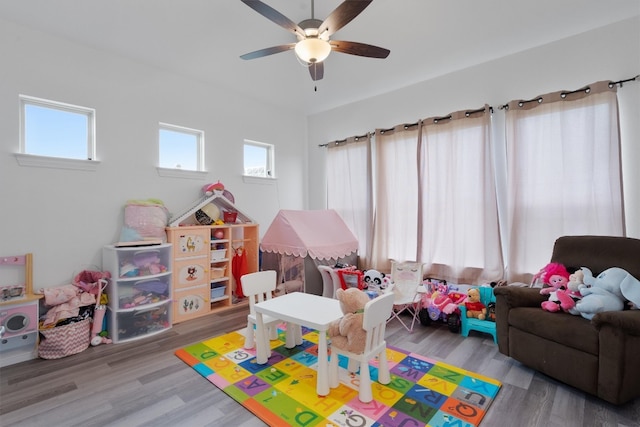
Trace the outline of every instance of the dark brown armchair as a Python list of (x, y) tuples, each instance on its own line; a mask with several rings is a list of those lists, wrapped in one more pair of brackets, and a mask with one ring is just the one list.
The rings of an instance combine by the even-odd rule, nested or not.
[[(496, 305), (496, 322), (499, 351), (548, 376), (615, 404), (622, 404), (640, 396), (640, 310), (626, 310), (597, 313), (591, 321), (582, 317), (560, 312), (553, 313), (542, 310), (540, 304), (548, 298), (539, 294), (539, 289), (513, 286), (495, 287)], [(556, 240), (550, 261), (574, 267), (588, 267), (596, 275), (610, 267), (621, 267), (637, 278), (640, 278), (640, 239), (603, 236), (563, 236)]]

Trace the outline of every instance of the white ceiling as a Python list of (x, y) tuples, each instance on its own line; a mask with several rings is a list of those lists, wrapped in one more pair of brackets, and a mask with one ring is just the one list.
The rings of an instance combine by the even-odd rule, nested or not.
[[(294, 36), (237, 0), (0, 0), (0, 18), (203, 81), (235, 87), (238, 91), (286, 108), (294, 108), (311, 114), (390, 91), (451, 72), (629, 18), (640, 15), (640, 1), (634, 0), (459, 0), (375, 0), (355, 19), (334, 35), (331, 39), (353, 41), (382, 46), (392, 51), (387, 59), (370, 59), (333, 52), (326, 61), (324, 79), (315, 84), (291, 51), (249, 61), (240, 60), (241, 54), (267, 47), (294, 42)], [(296, 23), (311, 17), (311, 0), (262, 0)], [(341, 0), (315, 0), (315, 18), (323, 19), (340, 4)]]

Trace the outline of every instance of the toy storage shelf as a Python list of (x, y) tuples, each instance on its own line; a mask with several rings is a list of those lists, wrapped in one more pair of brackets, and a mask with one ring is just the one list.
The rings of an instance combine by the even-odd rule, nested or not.
[(259, 229), (256, 223), (209, 225), (189, 225), (166, 228), (168, 239), (173, 245), (173, 257), (174, 271), (172, 283), (174, 299), (173, 322), (177, 323), (234, 307), (240, 304), (246, 304), (246, 300), (237, 300), (236, 295), (237, 286), (233, 273), (232, 267), (235, 250), (242, 247), (245, 252), (247, 263), (247, 273), (258, 271), (259, 241)]
[(124, 342), (148, 337), (168, 330), (172, 324), (172, 285), (173, 265), (172, 244), (166, 244), (136, 247), (117, 247), (109, 244), (103, 248), (103, 269), (111, 273), (111, 280), (108, 287), (107, 328), (114, 343)]
[(38, 340), (38, 324), (39, 296), (28, 296), (18, 300), (8, 301), (4, 301), (0, 303), (0, 323), (3, 329), (0, 339), (0, 367), (6, 366), (28, 360), (33, 359), (37, 357)]
[(17, 363), (36, 358), (38, 354), (38, 337), (39, 301), (43, 296), (33, 294), (33, 253), (12, 256), (0, 257), (0, 267), (4, 267), (1, 283), (4, 283), (4, 271), (9, 274), (23, 272), (23, 282), (16, 284), (11, 281), (11, 285), (1, 286), (0, 299), (0, 367), (8, 366)]

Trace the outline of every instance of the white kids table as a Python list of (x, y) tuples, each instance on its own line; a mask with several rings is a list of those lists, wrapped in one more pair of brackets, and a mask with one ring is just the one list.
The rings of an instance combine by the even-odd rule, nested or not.
[[(324, 396), (329, 395), (328, 366), (328, 353), (326, 333), (331, 322), (343, 317), (339, 301), (335, 299), (299, 292), (286, 294), (254, 305), (256, 316), (256, 355), (257, 363), (266, 364), (271, 353), (263, 321), (263, 314), (294, 324), (316, 329), (319, 333), (318, 352), (317, 395)], [(289, 338), (292, 334), (287, 334), (287, 346), (291, 347), (297, 344), (301, 344), (301, 337), (296, 335), (295, 344)]]

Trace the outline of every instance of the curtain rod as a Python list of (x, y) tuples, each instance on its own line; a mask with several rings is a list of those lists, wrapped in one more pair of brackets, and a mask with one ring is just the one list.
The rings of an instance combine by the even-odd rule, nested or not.
[[(318, 144), (318, 147), (327, 147), (330, 145), (338, 145), (347, 141), (347, 137), (345, 139), (333, 141), (329, 143), (322, 144)], [(485, 107), (474, 110), (465, 111), (465, 117), (467, 118), (476, 113), (484, 112), (486, 109)], [(422, 119), (413, 123), (403, 124), (405, 130), (418, 125), (423, 121)], [(366, 134), (359, 136), (353, 137), (356, 142), (360, 138), (366, 137), (376, 133), (376, 129)], [(449, 120), (453, 116), (449, 115), (448, 116), (435, 118), (434, 121), (436, 123), (441, 120)], [(391, 131), (395, 129), (395, 127), (390, 127), (392, 128), (379, 129), (379, 133), (383, 134), (387, 132)], [(492, 115), (494, 111), (492, 106), (489, 106), (489, 110)]]
[[(607, 87), (612, 88), (617, 85), (621, 88), (623, 87), (624, 83), (635, 81), (640, 79), (640, 74), (630, 78), (617, 81), (610, 81)], [(589, 93), (591, 89), (589, 86), (588, 86), (572, 91), (565, 91), (561, 92), (560, 96), (564, 99), (568, 95), (584, 91), (584, 92)], [(542, 103), (542, 97), (536, 97), (536, 98), (524, 101), (519, 101), (518, 104), (521, 108), (525, 103), (535, 102)], [(498, 109), (508, 109), (508, 103), (499, 106)]]
[[(633, 81), (640, 80), (640, 74), (630, 78), (617, 81), (609, 81), (609, 88), (612, 88), (617, 85), (622, 88), (625, 83)], [(590, 92), (590, 87), (588, 86), (572, 91), (567, 91), (560, 93), (563, 98), (570, 94), (581, 92), (581, 91)], [(519, 104), (521, 106), (527, 103), (534, 102), (542, 103), (542, 97), (537, 97), (532, 99), (524, 101), (520, 101)], [(465, 112), (465, 116), (468, 117), (472, 114), (486, 111), (484, 107), (477, 110), (473, 110)], [(404, 124), (405, 129), (419, 124), (422, 120), (418, 120), (417, 122), (410, 124)], [(356, 139), (376, 133), (375, 130), (359, 137), (358, 136), (354, 137)], [(443, 117), (439, 117), (433, 120), (441, 120), (450, 119), (451, 115)], [(498, 106), (498, 109), (508, 109), (508, 103)], [(392, 130), (396, 127), (385, 129), (380, 129), (381, 134)], [(336, 145), (347, 141), (347, 139), (334, 141)], [(318, 147), (326, 147), (330, 145), (330, 143), (323, 144), (319, 144)], [(493, 107), (489, 105), (489, 110), (492, 115), (494, 111)]]

